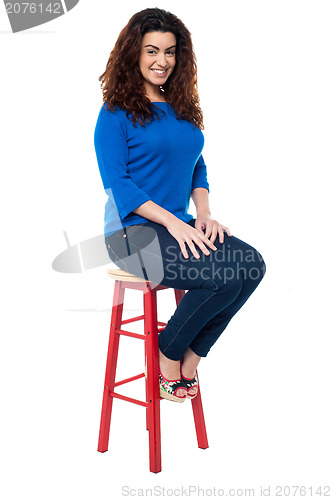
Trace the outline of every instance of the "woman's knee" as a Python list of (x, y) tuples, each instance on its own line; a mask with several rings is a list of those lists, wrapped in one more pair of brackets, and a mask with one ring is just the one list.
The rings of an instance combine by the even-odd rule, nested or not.
[(226, 293), (233, 294), (237, 295), (242, 287), (242, 278), (241, 274), (236, 274), (232, 268), (219, 268), (218, 273), (209, 278), (204, 278), (200, 286), (200, 288), (208, 289), (214, 292), (218, 292), (223, 291)]
[(266, 273), (266, 266), (263, 258), (261, 254), (257, 249), (245, 242), (236, 238), (232, 240), (233, 237), (229, 238), (230, 252), (228, 256), (228, 264), (239, 273), (241, 274), (242, 278), (251, 280), (260, 281)]
[(255, 257), (249, 269), (250, 278), (259, 281), (261, 281), (264, 276), (266, 272), (266, 265), (264, 260), (261, 254), (255, 248)]
[(238, 269), (241, 274), (243, 279), (250, 280), (258, 284), (263, 278), (266, 272), (266, 265), (264, 260), (261, 254), (255, 249), (253, 249), (251, 256), (253, 257), (242, 263), (238, 262), (237, 265)]

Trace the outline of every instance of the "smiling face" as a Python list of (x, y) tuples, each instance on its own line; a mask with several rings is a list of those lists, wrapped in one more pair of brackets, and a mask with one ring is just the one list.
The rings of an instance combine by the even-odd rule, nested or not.
[(147, 96), (152, 101), (161, 98), (160, 85), (166, 84), (165, 83), (173, 71), (175, 66), (176, 60), (175, 54), (176, 52), (176, 36), (171, 32), (165, 32), (154, 31), (145, 34), (142, 39), (139, 63), (140, 70), (144, 79), (144, 84)]

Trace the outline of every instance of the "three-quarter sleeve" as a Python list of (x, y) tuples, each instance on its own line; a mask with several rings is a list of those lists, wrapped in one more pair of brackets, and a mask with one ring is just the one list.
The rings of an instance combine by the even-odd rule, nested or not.
[(97, 159), (99, 169), (105, 192), (114, 202), (121, 219), (123, 219), (132, 211), (150, 199), (148, 195), (132, 181), (131, 177), (128, 171), (128, 149), (125, 126), (121, 112), (106, 110), (102, 105), (96, 124), (94, 136), (94, 143)]
[(209, 184), (207, 180), (207, 170), (202, 154), (201, 154), (198, 159), (195, 166), (193, 174), (192, 183), (192, 190), (196, 188), (201, 187), (205, 188), (209, 191), (210, 191), (209, 186)]

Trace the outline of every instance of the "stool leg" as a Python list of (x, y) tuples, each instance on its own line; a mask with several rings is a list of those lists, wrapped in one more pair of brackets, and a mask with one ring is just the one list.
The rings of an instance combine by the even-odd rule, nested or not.
[(161, 472), (161, 444), (160, 421), (160, 403), (159, 380), (159, 359), (158, 336), (157, 311), (156, 290), (151, 290), (150, 284), (147, 284), (147, 289), (144, 295), (144, 313), (145, 317), (144, 326), (146, 338), (147, 366), (147, 392), (148, 414), (149, 446), (149, 451), (150, 471), (156, 473)]
[[(204, 415), (201, 397), (200, 388), (198, 384), (198, 389), (196, 397), (191, 400), (194, 419), (197, 439), (198, 447), (204, 449), (208, 448), (208, 442), (205, 423)], [(185, 294), (185, 290), (180, 290), (174, 289), (175, 295), (176, 304), (178, 305), (180, 301)]]
[(198, 447), (204, 449), (208, 448), (208, 442), (205, 423), (204, 415), (201, 396), (200, 388), (198, 384), (198, 389), (196, 397), (191, 400), (194, 419), (197, 439)]
[[(144, 342), (144, 358), (145, 366), (147, 366), (147, 344), (148, 343)], [(148, 408), (146, 408), (146, 430), (150, 429), (149, 428), (149, 415)], [(146, 396), (148, 393), (148, 381), (146, 377), (145, 379), (145, 388)], [(147, 400), (148, 402), (148, 399)]]
[(180, 301), (185, 294), (185, 290), (174, 289), (176, 304), (177, 305), (178, 305)]
[(121, 281), (115, 280), (114, 293), (112, 312), (110, 332), (106, 368), (104, 388), (102, 407), (100, 425), (98, 448), (98, 452), (104, 452), (108, 450), (108, 446), (109, 436), (111, 417), (113, 398), (110, 394), (114, 389), (115, 378), (120, 336), (116, 331), (121, 327), (124, 293), (125, 289), (121, 285)]

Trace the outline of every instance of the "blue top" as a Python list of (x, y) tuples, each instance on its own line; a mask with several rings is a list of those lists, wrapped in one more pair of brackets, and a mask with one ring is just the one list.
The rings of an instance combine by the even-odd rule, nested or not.
[(136, 122), (136, 128), (126, 115), (126, 111), (118, 107), (112, 113), (105, 102), (102, 106), (95, 126), (94, 141), (98, 165), (104, 188), (108, 197), (105, 207), (104, 233), (106, 237), (123, 227), (150, 221), (132, 211), (150, 199), (186, 223), (194, 217), (187, 212), (192, 190), (198, 187), (209, 189), (205, 162), (201, 153), (204, 143), (203, 132), (195, 125), (186, 120), (176, 118), (175, 109), (167, 102), (154, 102), (162, 110), (157, 110), (160, 120), (156, 117), (143, 127)]

